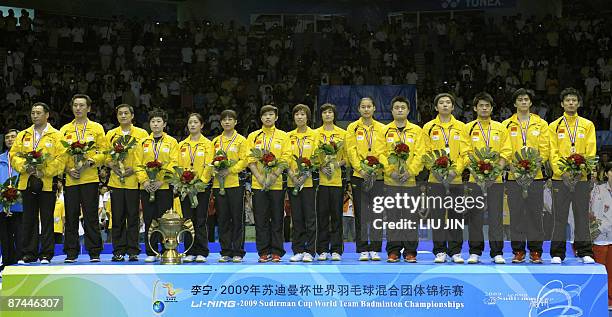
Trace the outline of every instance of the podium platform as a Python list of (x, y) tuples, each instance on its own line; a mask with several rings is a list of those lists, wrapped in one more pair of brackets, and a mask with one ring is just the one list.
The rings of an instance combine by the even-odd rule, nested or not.
[[(267, 317), (334, 316), (496, 316), (607, 316), (607, 281), (605, 268), (600, 265), (585, 265), (570, 257), (561, 265), (508, 264), (494, 266), (485, 255), (481, 264), (433, 264), (433, 254), (426, 252), (419, 252), (419, 263), (359, 262), (355, 253), (345, 253), (342, 262), (290, 263), (286, 255), (283, 262), (258, 264), (256, 253), (248, 253), (244, 263), (217, 263), (219, 254), (211, 254), (208, 263), (165, 266), (140, 262), (125, 262), (117, 264), (110, 261), (111, 255), (103, 254), (101, 263), (89, 264), (87, 256), (81, 256), (76, 264), (64, 264), (60, 255), (49, 265), (34, 264), (6, 267), (2, 282), (2, 316), (263, 316)], [(50, 312), (49, 305), (60, 305), (59, 309)], [(18, 296), (36, 296), (24, 300)], [(512, 255), (506, 254), (508, 263)], [(13, 306), (8, 308), (10, 298)]]

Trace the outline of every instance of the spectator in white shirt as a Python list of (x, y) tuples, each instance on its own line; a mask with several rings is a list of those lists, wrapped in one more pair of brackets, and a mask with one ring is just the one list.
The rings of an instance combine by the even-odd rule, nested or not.
[(113, 53), (113, 48), (107, 40), (103, 45), (100, 46), (99, 51), (101, 63), (101, 67), (103, 71), (107, 71), (108, 70), (110, 66)]

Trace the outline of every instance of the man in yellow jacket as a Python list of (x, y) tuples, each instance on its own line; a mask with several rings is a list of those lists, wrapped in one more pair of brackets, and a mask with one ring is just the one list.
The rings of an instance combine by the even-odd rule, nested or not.
[[(161, 164), (161, 171), (157, 174), (155, 179), (150, 179), (144, 168), (139, 167), (135, 170), (141, 187), (140, 197), (143, 209), (143, 218), (145, 226), (145, 245), (146, 255), (145, 262), (154, 262), (158, 260), (153, 251), (154, 248), (157, 252), (163, 251), (163, 246), (159, 234), (152, 235), (150, 243), (146, 240), (152, 220), (162, 217), (164, 212), (173, 208), (174, 204), (173, 193), (164, 177), (167, 171), (172, 171), (177, 162), (178, 154), (178, 143), (176, 139), (163, 132), (167, 125), (168, 116), (166, 112), (160, 109), (154, 109), (149, 114), (149, 125), (152, 133), (141, 142), (140, 155), (140, 161), (143, 166), (150, 165), (154, 165), (155, 160)], [(180, 202), (177, 197), (177, 206), (180, 206)]]
[[(420, 192), (416, 184), (415, 177), (423, 169), (422, 158), (422, 129), (407, 120), (410, 109), (410, 102), (404, 96), (397, 96), (391, 100), (393, 120), (385, 128), (380, 138), (385, 143), (385, 148), (381, 156), (381, 160), (385, 168), (384, 174), (385, 192), (385, 197), (418, 197)], [(406, 262), (412, 263), (416, 262), (418, 242), (418, 226), (419, 218), (416, 212), (416, 206), (408, 206), (404, 205), (385, 210), (388, 222), (400, 223), (404, 221), (411, 221), (413, 226), (392, 229), (387, 227), (387, 242), (386, 249), (388, 256), (387, 262), (393, 263), (398, 262), (403, 257)], [(404, 161), (398, 160), (392, 163), (388, 162), (393, 153), (402, 153), (403, 149), (408, 149), (408, 159)]]
[[(219, 262), (228, 262), (241, 263), (245, 254), (244, 245), (244, 204), (243, 206), (244, 187), (240, 185), (239, 173), (245, 169), (247, 162), (246, 157), (248, 154), (244, 151), (246, 144), (246, 139), (235, 130), (235, 127), (238, 122), (236, 112), (232, 110), (225, 110), (221, 112), (221, 125), (224, 131), (212, 141), (216, 158), (218, 151), (223, 151), (228, 159), (235, 162), (233, 166), (224, 170), (220, 170), (214, 178), (213, 187), (214, 200), (218, 223), (219, 223), (219, 240), (221, 247), (221, 255)], [(219, 179), (224, 179), (225, 194), (221, 195)]]
[[(528, 198), (523, 198), (521, 186), (516, 183), (513, 173), (509, 173), (506, 189), (508, 194), (508, 204), (510, 211), (511, 243), (514, 255), (512, 263), (521, 263), (525, 261), (525, 240), (530, 253), (530, 261), (537, 264), (541, 264), (542, 242), (544, 237), (542, 224), (543, 208), (543, 190), (544, 182), (542, 172), (539, 170), (533, 182), (529, 187)], [(547, 122), (535, 114), (531, 114), (529, 110), (532, 104), (533, 93), (521, 87), (513, 93), (512, 99), (517, 110), (516, 114), (501, 123), (507, 129), (512, 147), (512, 157), (524, 147), (528, 147), (538, 150), (543, 163), (549, 159), (549, 131)]]
[[(130, 104), (120, 104), (116, 109), (116, 115), (120, 126), (109, 131), (106, 135), (107, 140), (110, 146), (108, 150), (114, 150), (117, 146), (121, 146), (121, 139), (128, 143), (135, 139), (133, 147), (127, 150), (127, 156), (123, 162), (114, 162), (109, 154), (106, 163), (112, 169), (108, 184), (111, 190), (111, 207), (112, 217), (115, 221), (115, 227), (112, 231), (113, 257), (112, 262), (122, 262), (126, 253), (131, 261), (138, 261), (139, 247), (139, 183), (135, 171), (142, 164), (140, 160), (141, 143), (148, 135), (146, 131), (140, 128), (133, 126), (134, 110)], [(119, 167), (123, 164), (123, 170)]]
[(375, 120), (373, 116), (376, 110), (375, 104), (372, 98), (367, 97), (360, 99), (359, 110), (361, 117), (357, 120), (348, 125), (345, 142), (345, 149), (347, 153), (347, 157), (353, 169), (353, 174), (351, 178), (351, 186), (353, 186), (353, 202), (355, 217), (355, 225), (356, 233), (355, 242), (360, 261), (381, 261), (379, 253), (382, 249), (382, 230), (373, 229), (373, 222), (376, 217), (373, 211), (372, 199), (380, 193), (383, 186), (382, 177), (382, 171), (377, 172), (375, 184), (369, 192), (363, 190), (364, 178), (370, 177), (361, 166), (361, 162), (368, 156), (373, 156), (379, 160), (384, 148), (384, 143), (380, 136), (385, 128), (384, 124)]
[[(31, 117), (33, 124), (30, 128), (23, 130), (18, 134), (10, 151), (10, 158), (14, 169), (21, 174), (18, 187), (22, 194), (23, 204), (23, 256), (21, 260), (25, 263), (34, 262), (40, 259), (41, 264), (48, 264), (54, 256), (53, 216), (56, 196), (53, 190), (53, 178), (64, 171), (61, 161), (56, 158), (63, 154), (63, 148), (60, 142), (62, 134), (48, 123), (49, 113), (49, 105), (38, 101), (31, 108)], [(48, 156), (40, 168), (26, 165), (26, 161), (21, 155), (36, 151)], [(40, 246), (39, 250), (39, 219), (40, 221)]]
[[(434, 150), (441, 150), (446, 152), (449, 157), (453, 167), (448, 176), (450, 195), (453, 199), (463, 194), (463, 189), (461, 176), (464, 168), (464, 161), (463, 157), (468, 149), (467, 138), (464, 133), (466, 124), (455, 119), (452, 113), (455, 103), (455, 99), (453, 95), (446, 93), (440, 93), (434, 99), (434, 106), (438, 112), (438, 116), (425, 124), (422, 131), (423, 153), (427, 153)], [(448, 254), (452, 256), (452, 261), (456, 263), (465, 263), (461, 253), (463, 241), (463, 230), (458, 226), (453, 226), (445, 229), (447, 223), (455, 224), (463, 220), (463, 210), (446, 208), (441, 205), (430, 206), (430, 217), (435, 220), (432, 226), (433, 250), (435, 257), (434, 263), (443, 263), (447, 261)], [(428, 191), (428, 196), (441, 197), (447, 196), (445, 189), (439, 178), (430, 171)]]
[(582, 100), (580, 93), (575, 88), (567, 88), (560, 93), (561, 105), (564, 110), (563, 116), (554, 121), (549, 125), (550, 135), (550, 157), (553, 173), (553, 216), (554, 220), (550, 252), (552, 264), (560, 264), (564, 260), (566, 252), (566, 227), (568, 220), (570, 202), (574, 215), (574, 244), (578, 257), (586, 264), (594, 263), (592, 247), (592, 240), (589, 229), (589, 210), (590, 188), (587, 175), (583, 174), (575, 187), (575, 191), (571, 192), (569, 187), (565, 185), (563, 179), (567, 179), (571, 176), (560, 169), (560, 160), (574, 154), (579, 154), (585, 158), (594, 157), (596, 153), (596, 132), (593, 122), (578, 115), (576, 110), (580, 107)]
[[(260, 263), (271, 261), (280, 263), (285, 252), (283, 245), (284, 237), (283, 231), (284, 211), (284, 200), (285, 192), (283, 187), (281, 173), (283, 172), (283, 168), (275, 168), (266, 176), (263, 169), (257, 159), (249, 156), (248, 161), (248, 166), (252, 173), (253, 209), (256, 231), (256, 245)], [(275, 127), (275, 123), (278, 119), (278, 109), (271, 105), (264, 105), (260, 111), (260, 117), (263, 124), (262, 128), (249, 134), (246, 141), (246, 153), (250, 154), (252, 149), (259, 149), (266, 153), (272, 153), (279, 162), (289, 163), (290, 157), (290, 145), (287, 133)]]
[[(477, 119), (465, 125), (468, 147), (467, 154), (475, 155), (474, 150), (482, 150), (487, 148), (500, 155), (499, 168), (503, 169), (508, 161), (511, 161), (512, 147), (505, 128), (501, 123), (491, 119), (494, 103), (493, 99), (490, 94), (483, 92), (476, 95), (473, 100), (473, 108), (477, 115)], [(504, 190), (501, 174), (487, 190), (487, 197), (483, 197), (483, 193), (481, 187), (475, 183), (475, 177), (471, 174), (468, 186), (470, 195), (474, 197), (482, 197), (487, 200), (488, 231), (490, 254), (495, 264), (504, 264), (503, 251), (504, 238), (503, 233), (503, 200)], [(469, 227), (469, 257), (467, 263), (472, 264), (478, 263), (484, 249), (483, 223), (485, 210), (481, 208), (473, 208), (468, 210), (466, 216)], [(465, 155), (464, 159), (466, 167), (471, 163), (469, 156)]]
[(79, 237), (78, 232), (79, 218), (82, 208), (83, 214), (83, 226), (85, 233), (85, 245), (90, 257), (90, 262), (99, 262), (102, 249), (102, 243), (98, 215), (98, 186), (99, 180), (97, 167), (103, 166), (106, 161), (106, 155), (102, 152), (109, 147), (103, 128), (99, 123), (89, 120), (87, 116), (91, 109), (91, 99), (88, 95), (79, 94), (72, 96), (71, 105), (75, 119), (60, 129), (64, 141), (70, 145), (80, 142), (81, 145), (92, 141), (94, 146), (85, 153), (85, 161), (77, 164), (76, 159), (66, 152), (62, 155), (62, 159), (65, 164), (66, 177), (65, 198), (65, 207), (66, 217), (64, 251), (67, 256), (64, 263), (76, 263), (79, 252)]
[[(336, 162), (331, 162), (331, 164), (335, 164), (333, 169), (329, 166), (321, 166), (319, 173), (319, 185), (317, 191), (316, 207), (317, 211), (317, 241), (316, 245), (319, 261), (324, 261), (328, 259), (331, 254), (331, 261), (340, 261), (344, 250), (343, 235), (343, 192), (342, 167), (346, 165), (345, 147), (341, 147), (336, 157)], [(346, 131), (334, 125), (337, 114), (335, 105), (327, 103), (320, 107), (323, 125), (314, 131), (318, 136), (318, 144), (329, 144), (333, 142), (337, 144), (344, 143)]]

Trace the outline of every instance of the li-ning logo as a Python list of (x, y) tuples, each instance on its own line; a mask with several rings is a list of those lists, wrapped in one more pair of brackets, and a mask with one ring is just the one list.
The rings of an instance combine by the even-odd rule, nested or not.
[(460, 0), (442, 0), (441, 4), (442, 8), (446, 9), (449, 8), (455, 8), (459, 6)]

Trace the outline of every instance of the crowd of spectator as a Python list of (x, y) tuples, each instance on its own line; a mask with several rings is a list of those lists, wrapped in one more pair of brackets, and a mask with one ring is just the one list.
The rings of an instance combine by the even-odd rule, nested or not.
[(609, 31), (612, 23), (602, 14), (573, 14), (561, 18), (550, 16), (540, 17), (517, 15), (494, 19), (484, 16), (455, 14), (453, 18), (422, 18), (419, 25), (408, 17), (400, 23), (382, 23), (375, 27), (350, 28), (346, 22), (337, 22), (316, 32), (298, 32), (291, 26), (272, 25), (265, 31), (229, 23), (212, 23), (206, 20), (175, 23), (144, 21), (123, 17), (108, 20), (41, 14), (32, 20), (25, 11), (17, 21), (14, 12), (5, 12), (0, 18), (0, 47), (7, 48), (0, 79), (0, 107), (4, 127), (23, 128), (29, 126), (29, 105), (40, 100), (52, 106), (51, 123), (58, 128), (72, 117), (68, 102), (74, 93), (87, 93), (94, 101), (91, 118), (109, 129), (116, 125), (114, 107), (122, 102), (135, 105), (137, 125), (147, 128), (147, 111), (154, 107), (162, 107), (170, 113), (169, 133), (179, 138), (185, 135), (186, 114), (193, 111), (201, 113), (207, 121), (205, 135), (211, 136), (220, 132), (219, 113), (226, 108), (237, 110), (240, 115), (239, 129), (244, 135), (258, 127), (257, 111), (262, 104), (276, 104), (282, 112), (277, 126), (287, 130), (292, 129), (291, 108), (296, 102), (314, 106), (320, 85), (361, 85), (416, 84), (418, 88), (418, 125), (434, 117), (433, 95), (442, 91), (452, 91), (457, 97), (456, 117), (466, 122), (474, 118), (469, 101), (476, 92), (486, 90), (496, 98), (494, 118), (501, 121), (515, 111), (509, 97), (518, 86), (533, 89), (537, 96), (533, 110), (549, 122), (562, 114), (558, 99), (559, 90), (572, 85), (585, 93), (581, 115), (593, 119), (599, 131), (610, 129), (610, 80), (612, 69)]

